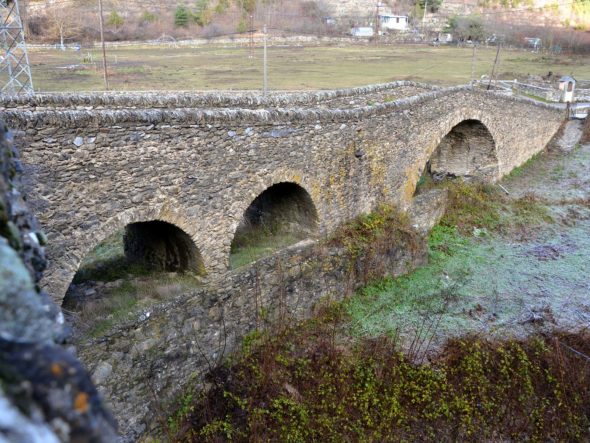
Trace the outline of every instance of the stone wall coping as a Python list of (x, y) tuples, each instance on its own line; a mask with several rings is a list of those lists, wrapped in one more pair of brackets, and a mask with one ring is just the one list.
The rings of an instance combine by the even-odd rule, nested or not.
[(124, 123), (132, 123), (152, 125), (163, 123), (186, 124), (229, 123), (237, 126), (247, 124), (287, 124), (298, 121), (306, 123), (339, 122), (346, 123), (410, 108), (419, 104), (457, 93), (464, 92), (478, 96), (494, 97), (508, 102), (521, 103), (555, 111), (564, 112), (558, 105), (544, 103), (525, 97), (507, 96), (501, 92), (474, 90), (468, 85), (460, 85), (431, 91), (390, 102), (350, 109), (298, 108), (276, 108), (264, 109), (226, 108), (201, 109), (191, 108), (168, 109), (60, 110), (46, 110), (36, 111), (17, 109), (4, 111), (2, 116), (10, 126), (17, 127), (27, 126), (32, 127), (45, 125), (59, 127), (82, 128), (96, 126), (106, 126)]
[(8, 108), (27, 107), (65, 107), (90, 106), (144, 108), (181, 108), (204, 107), (284, 107), (313, 104), (340, 98), (366, 95), (394, 89), (405, 86), (412, 86), (430, 90), (437, 90), (442, 88), (434, 85), (404, 80), (352, 88), (320, 91), (302, 92), (275, 92), (266, 97), (255, 91), (230, 91), (208, 92), (182, 91), (166, 92), (162, 91), (126, 92), (48, 93), (42, 93), (34, 95), (12, 95), (0, 96), (0, 107)]

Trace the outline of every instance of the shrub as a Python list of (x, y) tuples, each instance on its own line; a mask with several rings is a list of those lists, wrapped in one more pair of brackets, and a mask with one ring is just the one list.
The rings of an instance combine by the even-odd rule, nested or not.
[(552, 337), (534, 337), (524, 341), (510, 340), (494, 342), (475, 337), (450, 341), (440, 356), (425, 365), (415, 364), (399, 352), (395, 341), (387, 338), (367, 339), (352, 344), (335, 338), (334, 329), (347, 318), (333, 306), (314, 320), (257, 335), (256, 343), (231, 365), (213, 370), (209, 375), (213, 388), (205, 393), (186, 393), (195, 401), (191, 406), (181, 401), (172, 431), (182, 430), (172, 436), (174, 441), (366, 441), (587, 441), (590, 436), (589, 425), (590, 390), (587, 383), (590, 368), (585, 357), (590, 350), (589, 334), (557, 334)]
[(124, 18), (116, 11), (112, 11), (109, 16), (107, 20), (107, 24), (114, 27), (118, 28), (124, 25)]
[(140, 21), (142, 24), (146, 24), (155, 22), (157, 18), (155, 14), (151, 12), (147, 11), (143, 11), (143, 12), (140, 17)]

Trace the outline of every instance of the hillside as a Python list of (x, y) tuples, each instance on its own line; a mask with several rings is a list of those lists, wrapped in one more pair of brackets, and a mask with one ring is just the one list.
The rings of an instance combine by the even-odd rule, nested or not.
[[(187, 3), (180, 0), (167, 1), (159, 0), (138, 1), (104, 0), (107, 40), (141, 40), (158, 38), (165, 35), (177, 38), (228, 36), (245, 33), (250, 29), (261, 30), (265, 22), (274, 33), (344, 35), (355, 25), (372, 26), (377, 9), (375, 0), (198, 0)], [(550, 39), (542, 28), (547, 27), (563, 30), (590, 30), (590, 0), (573, 0), (573, 3), (554, 0), (389, 0), (381, 2), (381, 11), (410, 16), (414, 27), (421, 29), (423, 20), (426, 28), (434, 32), (443, 30), (452, 16), (475, 17), (485, 29), (485, 34), (515, 34), (515, 41), (522, 41), (523, 36), (539, 35), (545, 40)], [(48, 3), (44, 0), (28, 0), (24, 6), (29, 39), (45, 42), (98, 40), (97, 3), (89, 0), (72, 0)], [(335, 20), (328, 26), (325, 17), (331, 17)], [(531, 32), (525, 30), (537, 27), (537, 31)], [(427, 9), (424, 15), (425, 1)]]

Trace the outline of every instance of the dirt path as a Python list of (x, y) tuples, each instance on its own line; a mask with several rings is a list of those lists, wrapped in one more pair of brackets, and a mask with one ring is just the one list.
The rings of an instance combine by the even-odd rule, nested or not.
[(474, 231), (474, 236), (443, 239), (455, 252), (444, 259), (431, 260), (431, 264), (396, 283), (388, 282), (368, 289), (351, 300), (349, 307), (357, 331), (363, 335), (400, 334), (406, 347), (421, 335), (422, 346), (433, 352), (449, 338), (471, 333), (500, 337), (523, 337), (533, 332), (546, 331), (556, 328), (572, 330), (590, 326), (590, 204), (590, 144), (577, 145), (581, 132), (580, 122), (570, 122), (560, 141), (501, 182), (514, 199), (531, 194), (545, 206), (551, 219), (510, 236)]

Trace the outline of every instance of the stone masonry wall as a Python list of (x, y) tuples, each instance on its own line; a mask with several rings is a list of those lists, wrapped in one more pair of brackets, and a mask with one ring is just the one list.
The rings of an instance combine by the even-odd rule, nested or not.
[(417, 90), (435, 91), (441, 89), (433, 85), (409, 81), (396, 81), (394, 82), (342, 89), (306, 92), (271, 92), (266, 97), (257, 92), (240, 91), (224, 92), (146, 92), (70, 93), (38, 93), (34, 95), (0, 95), (0, 109), (74, 109), (85, 110), (110, 109), (205, 108), (230, 108), (239, 109), (260, 108), (264, 109), (280, 107), (311, 106), (341, 101), (347, 98), (370, 96), (384, 92), (390, 92), (404, 88), (413, 88)]
[(30, 203), (51, 241), (48, 251), (49, 267), (44, 280), (45, 286), (58, 302), (62, 298), (83, 257), (100, 241), (129, 223), (158, 219), (174, 224), (191, 236), (201, 253), (206, 271), (214, 275), (227, 270), (231, 241), (246, 209), (255, 198), (269, 186), (281, 182), (294, 182), (308, 191), (317, 209), (320, 235), (383, 202), (405, 208), (409, 206), (421, 170), (444, 136), (457, 124), (467, 119), (481, 121), (490, 132), (495, 142), (499, 177), (521, 164), (544, 147), (561, 123), (563, 113), (551, 107), (526, 100), (454, 87), (392, 102), (352, 109), (297, 108), (243, 109), (178, 109), (52, 110), (36, 111), (16, 109), (3, 112), (9, 124), (17, 129), (17, 141), (22, 147)]

